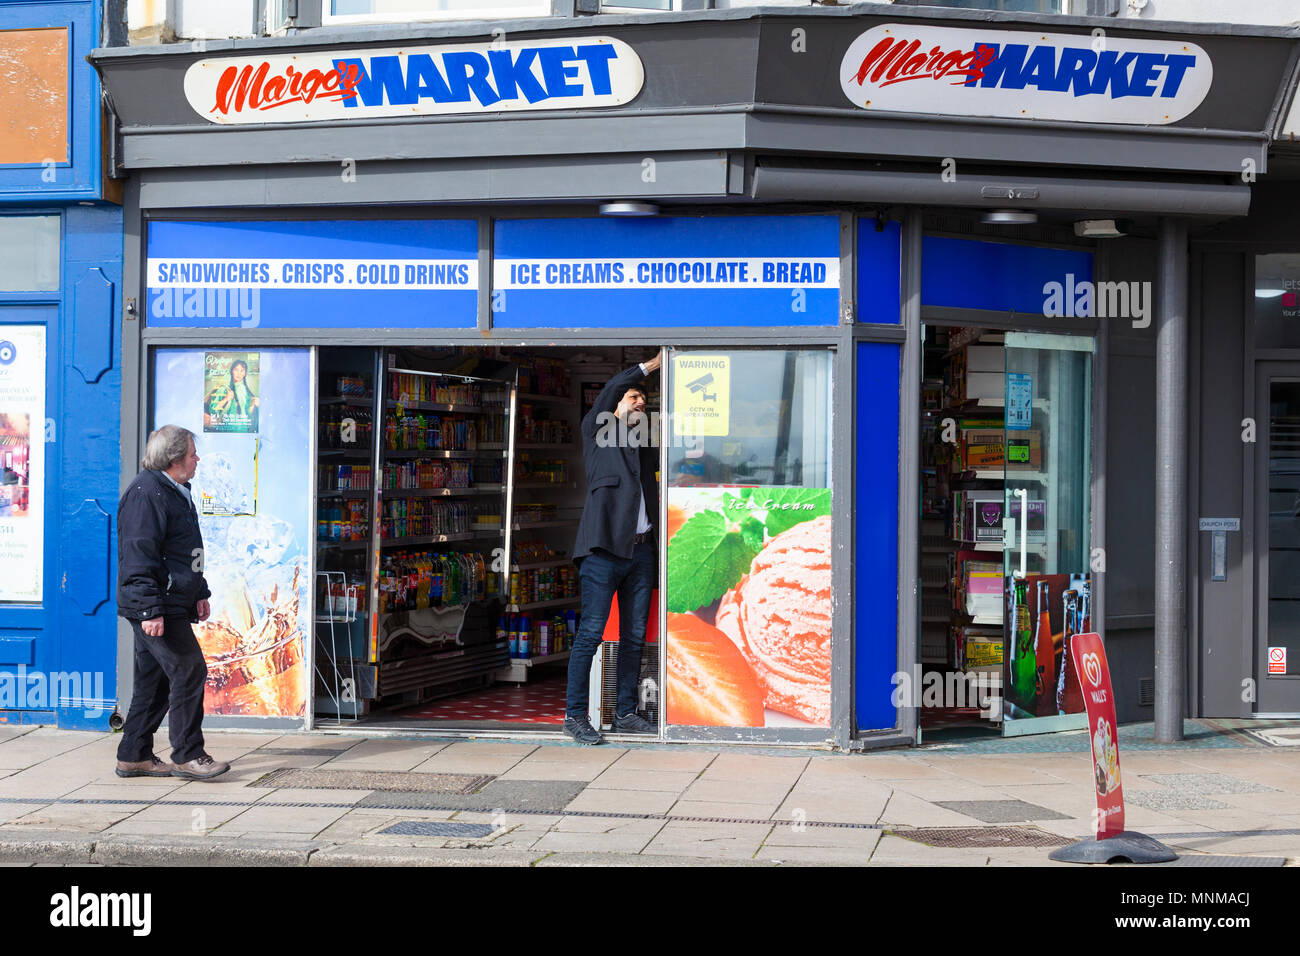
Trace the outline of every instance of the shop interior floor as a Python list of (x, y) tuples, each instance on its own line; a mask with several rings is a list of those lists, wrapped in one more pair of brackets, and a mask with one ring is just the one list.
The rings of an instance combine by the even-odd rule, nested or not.
[(486, 689), (435, 701), (399, 711), (389, 716), (403, 720), (422, 719), (445, 721), (486, 721), (511, 723), (563, 725), (567, 677), (563, 670), (520, 685), (501, 683)]

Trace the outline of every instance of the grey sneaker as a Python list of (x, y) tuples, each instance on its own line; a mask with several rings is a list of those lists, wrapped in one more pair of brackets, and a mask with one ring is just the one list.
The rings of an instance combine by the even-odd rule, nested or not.
[(196, 780), (210, 780), (223, 774), (230, 769), (230, 764), (222, 761), (216, 761), (207, 754), (203, 754), (195, 759), (175, 766), (170, 773), (174, 776)]
[(577, 742), (586, 745), (597, 745), (603, 743), (604, 738), (591, 724), (587, 717), (574, 718), (566, 717), (563, 724), (563, 730)]
[(166, 777), (171, 775), (174, 765), (162, 761), (155, 756), (151, 756), (148, 760), (136, 762), (117, 761), (115, 771), (116, 775), (124, 778), (145, 776), (152, 777)]
[(657, 728), (638, 714), (634, 712), (625, 716), (615, 716), (612, 727), (612, 732), (621, 733), (657, 734)]

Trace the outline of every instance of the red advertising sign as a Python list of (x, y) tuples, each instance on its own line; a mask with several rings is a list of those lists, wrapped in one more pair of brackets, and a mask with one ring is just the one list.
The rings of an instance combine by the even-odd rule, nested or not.
[(1081, 684), (1088, 720), (1097, 804), (1094, 828), (1097, 839), (1103, 839), (1119, 835), (1124, 830), (1124, 809), (1119, 764), (1116, 713), (1105, 649), (1098, 633), (1080, 633), (1073, 636), (1070, 647), (1076, 673)]

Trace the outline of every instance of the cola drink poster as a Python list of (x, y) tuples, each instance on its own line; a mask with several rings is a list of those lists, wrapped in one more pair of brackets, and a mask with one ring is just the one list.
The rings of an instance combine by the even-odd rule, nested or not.
[(1124, 808), (1119, 761), (1116, 710), (1104, 645), (1098, 633), (1076, 634), (1071, 643), (1072, 662), (1081, 679), (1082, 695), (1087, 711), (1097, 805), (1094, 829), (1098, 839), (1116, 836), (1124, 830)]
[[(211, 617), (193, 628), (208, 665), (205, 713), (265, 717), (302, 717), (306, 714), (308, 679), (305, 656), (311, 606), (310, 550), (315, 518), (310, 494), (313, 464), (304, 450), (310, 447), (310, 355), (306, 349), (265, 349), (255, 353), (221, 353), (189, 349), (159, 349), (156, 353), (154, 427), (172, 422), (196, 433), (200, 463), (191, 485), (204, 543), (204, 574), (211, 591)], [(229, 387), (233, 371), (238, 395), (245, 395), (239, 384), (256, 375), (248, 389), (266, 412), (255, 425), (257, 434), (241, 429), (206, 430), (210, 413), (207, 397)], [(203, 407), (192, 399), (200, 386), (208, 386)], [(239, 362), (247, 363), (249, 376), (240, 375)], [(258, 480), (259, 471), (275, 480)], [(242, 398), (243, 407), (252, 408), (252, 401)]]

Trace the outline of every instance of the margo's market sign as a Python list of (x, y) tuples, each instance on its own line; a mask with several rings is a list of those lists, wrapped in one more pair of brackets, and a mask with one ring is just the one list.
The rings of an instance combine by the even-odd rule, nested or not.
[(849, 47), (840, 66), (842, 91), (855, 106), (875, 111), (1018, 118), (1124, 124), (1163, 125), (1185, 118), (1203, 102), (1210, 88), (1214, 72), (1209, 56), (1201, 47), (1188, 42), (1114, 37), (1103, 33), (1079, 35), (886, 24), (863, 33)]
[(320, 121), (334, 119), (624, 106), (638, 95), (645, 81), (642, 62), (629, 44), (604, 36), (565, 39), (338, 51), (316, 51), (290, 55), (218, 58), (196, 62), (185, 72), (184, 89), (189, 104), (205, 119), (223, 125)]

